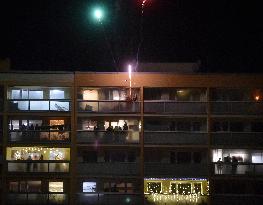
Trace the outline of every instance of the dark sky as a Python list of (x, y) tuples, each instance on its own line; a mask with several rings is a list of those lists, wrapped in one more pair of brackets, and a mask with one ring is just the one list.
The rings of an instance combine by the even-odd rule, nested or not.
[[(10, 57), (12, 64), (12, 69), (23, 70), (54, 70), (113, 71), (115, 67), (110, 54), (111, 49), (117, 62), (117, 66), (121, 71), (127, 62), (135, 61), (140, 35), (140, 15), (141, 9), (140, 4), (141, 0), (51, 0), (6, 0), (0, 6), (1, 20), (0, 57)], [(184, 62), (202, 60), (202, 71), (217, 72), (262, 72), (263, 64), (263, 13), (259, 1), (205, 0), (149, 0), (145, 7), (143, 30), (143, 41), (139, 57), (140, 62)], [(107, 11), (104, 23), (104, 33), (102, 25), (96, 23), (88, 16), (90, 9), (97, 3), (102, 3)]]

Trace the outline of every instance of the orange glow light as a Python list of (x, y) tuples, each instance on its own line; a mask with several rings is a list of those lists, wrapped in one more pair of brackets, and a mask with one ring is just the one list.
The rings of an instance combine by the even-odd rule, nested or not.
[(260, 98), (260, 96), (258, 94), (256, 97), (255, 95), (255, 99), (257, 102)]

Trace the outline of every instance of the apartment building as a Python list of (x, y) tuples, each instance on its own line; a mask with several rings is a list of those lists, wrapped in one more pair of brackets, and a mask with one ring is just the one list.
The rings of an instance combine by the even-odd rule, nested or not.
[(166, 205), (201, 204), (261, 204), (263, 179), (263, 75), (225, 74), (133, 73), (130, 81), (128, 73), (54, 72), (9, 72), (0, 74), (0, 89), (1, 179), (0, 184), (2, 204), (83, 204), (116, 205), (129, 204), (133, 205), (146, 204)]

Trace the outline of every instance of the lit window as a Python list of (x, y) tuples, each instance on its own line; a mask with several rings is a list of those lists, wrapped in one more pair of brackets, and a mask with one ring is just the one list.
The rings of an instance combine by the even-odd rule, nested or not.
[(50, 90), (50, 99), (65, 99), (65, 94), (63, 90), (58, 90), (54, 89), (56, 90)]
[(63, 182), (49, 182), (49, 192), (63, 192)]
[(176, 194), (177, 192), (176, 183), (171, 183), (171, 188), (170, 186), (171, 193)]
[(183, 195), (187, 195), (191, 194), (191, 184), (189, 183), (185, 183), (181, 184), (178, 184), (178, 194)]
[(43, 99), (43, 91), (29, 91), (29, 99)]
[(202, 185), (201, 183), (194, 183), (193, 186), (193, 193), (196, 194), (201, 194), (201, 193), (202, 187), (201, 189)]
[(96, 182), (83, 182), (83, 192), (96, 192)]
[(161, 188), (161, 182), (148, 182), (147, 184), (147, 188), (148, 192), (153, 193), (161, 193), (162, 189)]

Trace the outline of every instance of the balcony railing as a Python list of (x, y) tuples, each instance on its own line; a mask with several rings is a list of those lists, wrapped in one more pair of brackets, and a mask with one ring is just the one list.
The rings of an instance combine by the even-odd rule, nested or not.
[(213, 169), (214, 169), (213, 173), (216, 175), (253, 175), (251, 176), (258, 175), (263, 175), (263, 163), (241, 163), (243, 162), (237, 163), (219, 163), (215, 162), (217, 163), (212, 163), (214, 164)]
[(124, 205), (128, 204), (137, 205), (141, 204), (142, 198), (143, 197), (139, 194), (119, 193), (86, 193), (88, 194), (83, 193), (79, 193), (77, 199), (77, 204), (80, 205), (87, 205), (85, 204), (94, 205), (100, 204), (115, 205)]
[(98, 131), (94, 130), (96, 131), (78, 131), (77, 134), (77, 142), (80, 143), (95, 144), (93, 143), (104, 144), (137, 144), (139, 143), (139, 139), (140, 133), (135, 131), (112, 131), (114, 132), (106, 131)]
[(70, 100), (44, 100), (40, 99), (42, 100), (8, 100), (8, 111), (11, 112), (26, 112), (24, 111), (31, 112), (41, 112), (45, 111), (56, 112), (69, 112), (71, 109), (71, 104)]
[(139, 174), (139, 167), (138, 163), (120, 162), (112, 162), (110, 163), (80, 163), (79, 162), (77, 172), (78, 170), (78, 174), (82, 174), (94, 176), (114, 175), (117, 176), (134, 176)]
[(206, 114), (207, 112), (207, 104), (206, 102), (194, 101), (183, 101), (185, 102), (179, 101), (181, 102), (175, 101), (144, 101), (144, 112), (147, 113), (153, 113), (153, 114), (157, 113), (170, 114), (168, 113), (179, 114)]
[(49, 130), (48, 131), (36, 130), (31, 130), (19, 131), (13, 130), (15, 131), (9, 131), (9, 142), (15, 142), (17, 143), (22, 142), (20, 143), (29, 142), (38, 142), (43, 143), (62, 142), (69, 142), (70, 140), (70, 131)]
[(3, 106), (4, 105), (3, 101), (4, 103), (3, 99), (0, 99), (0, 112), (4, 111), (3, 110)]
[(49, 193), (9, 193), (7, 196), (7, 200), (8, 204), (13, 205), (33, 204), (42, 205), (64, 205), (68, 204), (68, 198), (67, 194), (62, 193), (58, 193), (54, 194)]
[(204, 145), (208, 144), (208, 138), (207, 133), (203, 132), (185, 132), (165, 131), (145, 131), (144, 134), (144, 143), (147, 144), (158, 144), (160, 145), (165, 144), (174, 145), (179, 144), (177, 145), (185, 144)]
[(215, 145), (220, 145), (239, 146), (263, 146), (263, 132), (216, 132), (212, 133), (212, 144)]
[(62, 161), (55, 160), (57, 161), (47, 160), (29, 160), (31, 161), (25, 160), (19, 160), (15, 161), (7, 161), (8, 163), (8, 172), (26, 172), (33, 173), (31, 172), (38, 173), (64, 173), (69, 172), (69, 161)]
[(140, 111), (140, 102), (138, 101), (131, 101), (133, 102), (127, 101), (112, 101), (108, 100), (102, 101), (88, 101), (84, 100), (78, 102), (78, 108), (79, 112), (86, 112), (105, 113), (139, 113)]
[(212, 199), (213, 205), (223, 205), (221, 204), (228, 205), (257, 205), (262, 204), (263, 197), (262, 195), (250, 194), (214, 194), (212, 197)]
[(147, 162), (144, 164), (145, 168), (145, 176), (148, 177), (175, 177), (173, 176), (182, 177), (190, 177), (207, 176), (208, 174), (208, 168), (207, 164), (203, 163), (199, 164), (173, 164), (165, 163)]
[(254, 115), (263, 114), (263, 103), (261, 102), (255, 102), (247, 101), (243, 102), (231, 101), (226, 102), (224, 101), (218, 102), (212, 102), (211, 105), (211, 112), (214, 114), (224, 114), (243, 115)]

